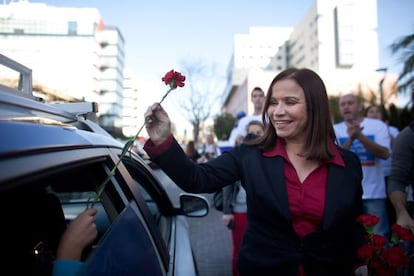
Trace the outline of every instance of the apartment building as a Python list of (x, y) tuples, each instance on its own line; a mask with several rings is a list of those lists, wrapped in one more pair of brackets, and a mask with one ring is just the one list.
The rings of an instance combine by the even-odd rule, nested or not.
[[(343, 0), (339, 1), (325, 0), (316, 0), (295, 26), (282, 32), (278, 32), (278, 41), (274, 40), (274, 45), (268, 51), (274, 50), (273, 56), (267, 53), (259, 58), (260, 62), (244, 63), (242, 67), (239, 61), (249, 57), (253, 61), (258, 61), (257, 55), (261, 53), (261, 40), (255, 39), (256, 35), (251, 29), (249, 34), (235, 35), (233, 66), (231, 73), (232, 79), (232, 86), (227, 90), (228, 95), (223, 105), (223, 110), (234, 115), (241, 109), (249, 112), (252, 108), (249, 96), (254, 86), (260, 86), (266, 91), (270, 82), (277, 73), (288, 67), (309, 68), (317, 72), (325, 82), (329, 96), (336, 96), (353, 91), (360, 92), (367, 97), (371, 97), (373, 93), (379, 95), (379, 83), (384, 79), (382, 92), (388, 103), (396, 101), (397, 81), (397, 76), (383, 73), (379, 69), (379, 58), (377, 24), (377, 0)], [(274, 37), (276, 28), (260, 28), (262, 37)], [(239, 39), (240, 35), (244, 40)], [(240, 51), (242, 46), (244, 51)]]
[[(124, 51), (124, 40), (121, 33), (116, 27), (106, 26), (98, 10), (94, 8), (81, 8), (59, 7), (50, 6), (43, 3), (30, 3), (26, 1), (16, 1), (6, 4), (0, 4), (0, 52), (32, 69), (34, 86), (44, 88), (40, 93), (47, 93), (53, 91), (53, 100), (92, 101), (100, 103), (98, 117), (101, 125), (113, 134), (121, 131), (122, 123), (121, 118), (122, 114)], [(8, 79), (7, 73), (2, 73), (0, 79)]]

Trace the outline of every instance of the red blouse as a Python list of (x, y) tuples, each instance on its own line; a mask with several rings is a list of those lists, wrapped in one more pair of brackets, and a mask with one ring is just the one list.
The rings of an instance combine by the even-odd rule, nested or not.
[[(325, 205), (325, 198), (327, 181), (328, 167), (328, 163), (344, 166), (344, 162), (333, 142), (329, 145), (334, 157), (324, 162), (307, 176), (303, 183), (300, 182), (297, 172), (290, 161), (287, 154), (284, 141), (278, 137), (275, 147), (268, 151), (266, 151), (262, 154), (267, 157), (280, 156), (284, 159), (284, 168), (288, 197), (289, 206), (292, 218), (293, 227), (297, 235), (301, 238), (315, 231), (322, 223)], [(302, 265), (300, 266), (298, 275), (305, 275)]]

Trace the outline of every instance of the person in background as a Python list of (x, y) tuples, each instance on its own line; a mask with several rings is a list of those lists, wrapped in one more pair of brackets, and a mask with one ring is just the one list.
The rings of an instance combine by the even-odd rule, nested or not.
[(198, 153), (197, 149), (196, 149), (194, 141), (189, 141), (186, 146), (185, 152), (188, 157), (192, 160), (197, 163), (201, 163), (206, 161), (206, 160), (202, 155)]
[(82, 254), (83, 250), (95, 240), (98, 233), (95, 221), (95, 217), (97, 212), (97, 208), (88, 208), (77, 216), (68, 226), (61, 238), (56, 255), (56, 259), (54, 262), (52, 276), (76, 276), (83, 275), (83, 271), (85, 268), (85, 263), (81, 261)]
[[(222, 218), (224, 225), (228, 227), (231, 231), (232, 239), (232, 270), (233, 276), (238, 276), (237, 265), (238, 254), (241, 246), (243, 237), (247, 222), (247, 216), (246, 193), (244, 189), (241, 185), (240, 181), (236, 181), (233, 185), (230, 185), (223, 188), (223, 214)], [(254, 120), (250, 122), (247, 127), (247, 134), (244, 141), (248, 141), (254, 139), (263, 135), (265, 128), (261, 121)], [(237, 141), (235, 146), (239, 146), (243, 141), (238, 144)]]
[(384, 122), (376, 119), (366, 118), (361, 115), (362, 109), (362, 105), (356, 95), (349, 93), (340, 97), (339, 102), (339, 108), (343, 121), (334, 125), (334, 129), (339, 143), (343, 148), (351, 150), (358, 155), (363, 169), (363, 199), (364, 213), (368, 213), (379, 217), (381, 221), (374, 227), (374, 233), (382, 235), (388, 239), (390, 236), (390, 229), (387, 206), (387, 198), (384, 174), (382, 164), (380, 160), (385, 160), (389, 158), (390, 144), (390, 139), (387, 126)]
[(243, 111), (241, 111), (236, 114), (236, 120), (234, 124), (234, 126), (229, 136), (228, 142), (229, 140), (230, 145), (234, 145), (236, 144), (237, 130), (238, 124), (241, 119), (246, 116), (246, 113)]
[[(365, 109), (365, 117), (369, 118), (376, 119), (383, 121), (387, 124), (389, 137), (390, 137), (390, 148), (392, 148), (393, 143), (400, 131), (395, 127), (388, 124), (388, 122), (384, 121), (383, 117), (383, 113), (380, 106), (375, 105), (371, 105)], [(392, 155), (388, 159), (384, 160), (380, 160), (382, 164), (384, 173), (386, 189), (388, 185), (388, 178), (391, 169)], [(391, 224), (395, 223), (395, 213), (393, 209), (392, 204), (387, 196), (387, 207), (388, 211), (389, 223)]]
[[(367, 107), (365, 112), (365, 116), (369, 118), (378, 119), (385, 122), (387, 124), (390, 137), (390, 138), (391, 148), (393, 144), (393, 143), (399, 132), (398, 128), (395, 127), (391, 125), (389, 125), (388, 121), (384, 121), (383, 114), (380, 107), (376, 105), (372, 105), (368, 107)], [(392, 160), (388, 159), (390, 161), (389, 164), (391, 164), (391, 161)]]
[[(393, 143), (392, 152), (392, 156), (391, 171), (388, 180), (388, 192), (390, 200), (394, 208), (396, 216), (396, 223), (410, 230), (414, 233), (414, 222), (413, 218), (414, 214), (413, 197), (412, 193), (414, 185), (414, 121), (413, 121), (402, 130)], [(414, 248), (414, 242), (404, 242), (406, 255), (413, 256)], [(404, 270), (404, 274), (400, 275), (414, 275), (414, 269), (412, 257), (410, 258), (410, 263)]]
[(362, 214), (362, 173), (361, 164), (357, 156), (352, 152), (335, 145), (336, 137), (332, 126), (326, 89), (322, 80), (313, 70), (290, 68), (279, 73), (272, 81), (267, 92), (262, 115), (262, 123), (267, 122), (264, 135), (225, 152), (213, 160), (197, 165), (187, 157), (171, 133), (171, 122), (167, 113), (158, 102), (148, 108), (145, 114), (147, 121), (146, 128), (149, 138), (144, 145), (144, 149), (153, 161), (157, 163), (176, 184), (187, 192), (200, 193), (212, 193), (239, 180), (246, 193), (247, 215), (247, 224), (240, 251), (237, 266), (240, 275), (341, 275), (350, 275), (354, 272), (366, 271), (366, 266), (357, 258), (357, 250), (364, 242), (365, 229), (356, 219)]
[(212, 133), (208, 133), (206, 137), (206, 143), (204, 144), (203, 155), (205, 159), (210, 160), (211, 160), (217, 157), (220, 153), (219, 147), (215, 141), (214, 135)]
[(251, 92), (251, 101), (253, 104), (254, 109), (253, 114), (245, 116), (239, 120), (237, 127), (237, 128), (234, 132), (234, 133), (229, 140), (229, 145), (234, 145), (238, 137), (240, 136), (245, 137), (246, 133), (247, 126), (250, 121), (255, 120), (262, 121), (262, 114), (265, 94), (261, 87), (254, 87), (254, 88)]
[(414, 187), (414, 121), (413, 121), (401, 131), (394, 142), (392, 150), (392, 158), (391, 171), (388, 180), (388, 192), (390, 200), (395, 208), (396, 216), (396, 223), (411, 230), (414, 234), (414, 221), (407, 209), (407, 198), (406, 187), (410, 186)]

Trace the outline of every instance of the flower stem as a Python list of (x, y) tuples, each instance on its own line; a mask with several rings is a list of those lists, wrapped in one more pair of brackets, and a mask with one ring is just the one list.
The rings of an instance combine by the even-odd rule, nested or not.
[[(93, 207), (99, 199), (101, 196), (106, 186), (106, 185), (115, 174), (116, 169), (122, 160), (125, 155), (129, 150), (133, 144), (134, 142), (138, 137), (140, 133), (146, 125), (147, 121), (145, 120), (143, 124), (132, 138), (128, 139), (127, 143), (124, 146), (121, 155), (116, 163), (105, 179), (99, 186), (95, 196), (93, 198), (91, 203), (91, 207)], [(161, 104), (167, 96), (174, 88), (170, 87), (170, 88), (164, 95), (160, 101), (159, 104)]]

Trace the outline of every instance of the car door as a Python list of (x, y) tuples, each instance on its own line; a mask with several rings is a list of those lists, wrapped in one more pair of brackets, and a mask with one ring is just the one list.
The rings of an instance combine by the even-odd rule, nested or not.
[[(183, 276), (194, 275), (198, 275), (197, 265), (194, 257), (190, 239), (188, 224), (186, 218), (182, 213), (178, 202), (175, 207), (167, 193), (165, 187), (167, 185), (176, 185), (173, 183), (161, 183), (157, 173), (140, 159), (133, 156), (128, 156), (123, 159), (123, 164), (135, 183), (144, 199), (150, 211), (158, 230), (162, 237), (168, 249), (169, 255), (169, 262), (168, 275), (178, 275)], [(164, 181), (170, 178), (162, 178)]]

